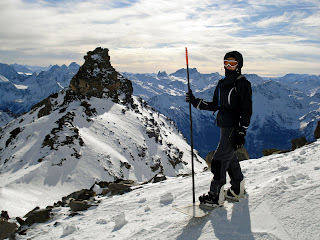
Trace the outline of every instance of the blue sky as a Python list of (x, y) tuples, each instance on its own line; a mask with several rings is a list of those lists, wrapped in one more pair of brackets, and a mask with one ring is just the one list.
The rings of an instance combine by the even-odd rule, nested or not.
[(237, 0), (231, 1), (217, 0), (92, 0), (0, 0), (0, 63), (14, 63), (45, 66), (51, 64), (69, 64), (74, 61), (81, 65), (84, 61), (82, 56), (98, 47), (109, 48), (112, 64), (118, 71), (139, 72), (152, 72), (165, 71), (171, 73), (185, 66), (184, 48), (188, 46), (190, 67), (195, 67), (202, 73), (218, 72), (223, 74), (222, 60), (225, 53), (236, 49), (244, 55), (244, 73), (258, 74), (262, 76), (282, 76), (287, 73), (305, 73), (319, 75), (320, 45), (320, 0)]

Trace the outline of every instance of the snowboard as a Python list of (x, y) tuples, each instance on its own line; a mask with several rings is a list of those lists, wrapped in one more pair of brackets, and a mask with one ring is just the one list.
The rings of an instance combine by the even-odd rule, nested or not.
[(209, 215), (212, 211), (213, 210), (221, 207), (224, 205), (220, 206), (214, 207), (201, 204), (200, 203), (199, 201), (185, 206), (175, 208), (176, 211), (183, 213), (192, 217), (199, 218)]

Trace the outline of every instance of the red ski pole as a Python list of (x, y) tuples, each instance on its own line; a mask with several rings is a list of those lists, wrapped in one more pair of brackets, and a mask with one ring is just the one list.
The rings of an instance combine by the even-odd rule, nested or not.
[[(192, 128), (193, 130), (192, 123), (192, 114), (191, 107), (191, 103), (189, 100), (189, 108), (190, 122), (190, 126), (191, 144), (191, 155), (192, 173), (192, 185), (193, 199), (193, 203), (195, 203), (195, 188), (194, 171), (194, 162), (193, 145), (193, 135)], [(189, 71), (188, 62), (188, 52), (187, 47), (185, 48), (186, 54), (186, 59), (187, 73), (188, 87), (188, 91), (189, 93), (191, 89), (190, 88)]]

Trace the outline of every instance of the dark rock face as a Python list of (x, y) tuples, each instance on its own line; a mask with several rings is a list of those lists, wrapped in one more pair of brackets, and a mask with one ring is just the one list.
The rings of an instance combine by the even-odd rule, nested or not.
[(101, 98), (105, 97), (110, 98), (117, 103), (123, 102), (124, 103), (132, 103), (132, 94), (133, 90), (131, 81), (125, 78), (114, 69), (111, 65), (110, 61), (109, 50), (98, 47), (93, 51), (89, 51), (85, 57), (84, 56), (85, 62), (80, 68), (77, 74), (73, 78), (70, 83), (70, 87), (80, 98), (91, 97), (96, 97)]
[(235, 153), (239, 161), (247, 160), (250, 159), (250, 156), (246, 148), (243, 147), (238, 149), (237, 150)]
[(106, 194), (113, 195), (121, 194), (132, 191), (131, 190), (131, 187), (136, 185), (135, 181), (130, 180), (126, 180), (120, 179), (119, 180), (114, 182), (108, 183), (107, 184), (107, 188), (103, 189), (102, 194), (103, 195), (108, 195)]
[(73, 201), (69, 203), (69, 206), (73, 212), (82, 211), (84, 211), (88, 209), (91, 205), (89, 204), (85, 201)]
[(79, 201), (86, 200), (90, 199), (91, 197), (95, 196), (95, 192), (91, 190), (86, 189), (82, 189), (82, 190), (74, 192), (73, 193), (68, 195), (68, 196), (62, 198), (62, 201), (66, 201), (72, 199)]
[(27, 225), (30, 226), (34, 224), (35, 223), (43, 223), (49, 220), (51, 216), (51, 213), (52, 209), (39, 209), (37, 208), (33, 210), (26, 215), (27, 219), (24, 221), (23, 225)]
[(319, 139), (320, 137), (320, 121), (318, 121), (317, 126), (314, 132), (315, 139)]
[(268, 156), (274, 154), (280, 154), (289, 152), (292, 150), (288, 150), (274, 149), (263, 149), (263, 156)]
[(307, 141), (305, 137), (300, 137), (302, 138), (297, 138), (292, 140), (291, 143), (292, 141), (292, 150), (294, 150), (303, 146), (307, 144)]
[(4, 220), (0, 220), (0, 239), (7, 239), (7, 238), (11, 239), (15, 239), (15, 232), (17, 228), (17, 225), (14, 223), (9, 222)]

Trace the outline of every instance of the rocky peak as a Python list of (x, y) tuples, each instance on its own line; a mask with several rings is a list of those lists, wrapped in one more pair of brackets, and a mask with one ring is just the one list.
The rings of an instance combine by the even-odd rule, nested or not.
[(158, 78), (167, 78), (168, 76), (166, 72), (164, 70), (163, 72), (159, 71), (157, 75)]
[(79, 66), (76, 62), (72, 62), (69, 66), (69, 68), (79, 68)]
[(70, 87), (80, 98), (91, 97), (96, 97), (101, 98), (105, 97), (110, 98), (117, 103), (121, 102), (126, 103), (132, 103), (132, 94), (133, 90), (131, 81), (125, 78), (115, 70), (112, 66), (110, 62), (109, 50), (106, 48), (97, 47), (94, 51), (89, 51), (85, 57), (84, 55), (85, 62), (80, 68), (76, 75), (72, 79), (70, 83)]

